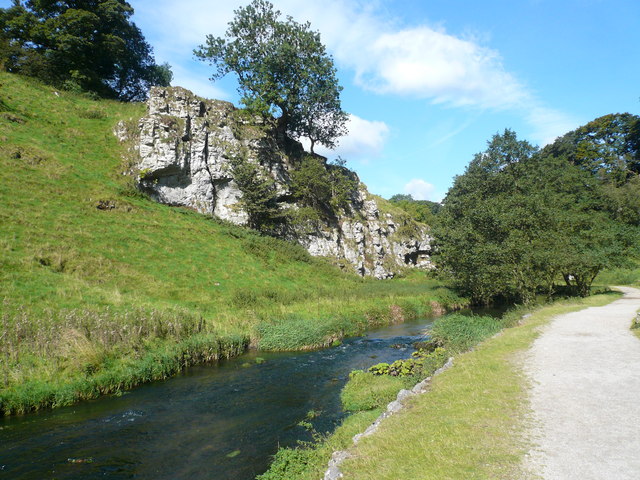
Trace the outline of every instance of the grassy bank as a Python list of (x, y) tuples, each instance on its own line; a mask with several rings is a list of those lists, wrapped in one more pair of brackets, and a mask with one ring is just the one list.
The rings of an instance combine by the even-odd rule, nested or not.
[[(580, 300), (561, 302), (535, 310), (524, 322), (503, 330), (502, 334), (485, 341), (470, 351), (457, 355), (454, 367), (434, 379), (430, 393), (414, 398), (406, 410), (387, 419), (378, 433), (361, 440), (356, 448), (352, 447), (352, 436), (363, 431), (380, 412), (380, 408), (395, 397), (394, 387), (404, 388), (401, 379), (392, 379), (397, 383), (388, 388), (389, 393), (385, 396), (377, 393), (388, 389), (369, 385), (371, 404), (359, 399), (359, 405), (375, 405), (377, 409), (363, 411), (351, 416), (332, 434), (313, 447), (281, 451), (263, 480), (282, 478), (296, 480), (321, 478), (333, 451), (350, 448), (355, 457), (344, 462), (341, 468), (347, 479), (381, 479), (416, 478), (425, 479), (518, 478), (518, 469), (526, 447), (521, 435), (526, 415), (525, 381), (518, 365), (519, 356), (529, 347), (538, 334), (538, 329), (554, 316), (592, 306), (607, 304), (620, 296), (614, 293), (595, 296)], [(439, 339), (448, 343), (451, 351), (467, 348), (497, 331), (495, 323), (484, 321), (462, 323), (454, 317), (440, 328)], [(525, 311), (514, 311), (505, 318), (504, 324), (517, 323)], [(376, 395), (383, 398), (375, 403)], [(355, 387), (348, 384), (345, 391)]]
[(144, 113), (144, 105), (104, 101), (53, 89), (30, 79), (0, 72), (0, 371), (0, 412), (7, 414), (66, 404), (105, 393), (116, 392), (142, 382), (169, 376), (185, 366), (239, 353), (250, 344), (265, 349), (301, 349), (321, 346), (374, 325), (395, 322), (466, 303), (434, 280), (420, 274), (386, 282), (364, 279), (338, 269), (327, 260), (310, 257), (303, 248), (205, 217), (188, 210), (159, 205), (136, 192), (126, 171), (125, 147), (119, 144), (111, 131), (119, 120), (134, 122)]

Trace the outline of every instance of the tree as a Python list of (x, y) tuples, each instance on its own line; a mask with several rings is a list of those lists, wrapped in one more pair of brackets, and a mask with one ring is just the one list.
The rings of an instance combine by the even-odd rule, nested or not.
[(0, 43), (8, 46), (0, 59), (6, 70), (39, 78), (58, 87), (92, 92), (101, 96), (129, 101), (144, 99), (151, 85), (169, 86), (172, 75), (168, 64), (156, 65), (151, 48), (136, 25), (129, 20), (134, 10), (125, 0), (69, 0), (64, 2), (53, 0), (30, 0), (25, 2), (15, 0), (10, 8), (0, 10)]
[(240, 153), (230, 159), (231, 168), (234, 180), (243, 195), (238, 203), (241, 208), (247, 214), (249, 227), (267, 234), (274, 234), (284, 221), (284, 216), (278, 201), (278, 193), (274, 180), (263, 167), (248, 160), (245, 154)]
[(294, 138), (305, 136), (311, 140), (311, 153), (316, 142), (333, 149), (338, 138), (346, 133), (347, 114), (341, 109), (340, 98), (341, 87), (338, 82), (332, 58), (327, 54), (318, 32), (310, 30), (310, 23), (299, 24), (288, 16), (284, 21), (280, 19), (280, 14), (267, 0), (255, 0), (247, 6), (237, 9), (224, 37), (206, 36), (206, 44), (194, 51), (196, 56), (217, 68), (211, 79), (215, 80), (232, 72), (236, 74), (243, 104), (250, 109), (264, 115), (278, 116), (278, 131)]
[(573, 164), (563, 157), (542, 154), (527, 142), (518, 140), (514, 132), (507, 129), (503, 134), (494, 136), (485, 152), (477, 154), (462, 175), (456, 178), (446, 197), (434, 229), (437, 256), (433, 257), (441, 270), (449, 274), (457, 286), (478, 303), (486, 303), (498, 297), (514, 298), (525, 303), (530, 302), (538, 292), (552, 293), (558, 280), (562, 279), (578, 294), (587, 295), (594, 277), (604, 268), (622, 265), (636, 242), (634, 229), (616, 220), (606, 209), (601, 182), (592, 173)]
[(562, 157), (606, 181), (613, 183), (618, 186), (625, 183), (630, 177), (640, 174), (640, 117), (627, 113), (622, 114), (611, 114), (600, 117), (564, 135), (545, 148), (545, 154)]
[(410, 215), (413, 220), (431, 225), (435, 222), (437, 214), (441, 207), (439, 203), (426, 200), (414, 200), (411, 194), (396, 194), (389, 198), (389, 202), (402, 209)]
[(631, 225), (640, 226), (640, 117), (627, 113), (611, 114), (600, 117), (558, 138), (555, 142), (544, 149), (543, 154), (565, 159), (592, 174), (600, 181), (605, 202), (604, 207), (618, 220)]
[[(437, 249), (436, 261), (441, 270), (450, 274), (455, 284), (476, 303), (487, 303), (499, 295), (512, 295), (514, 289), (519, 289), (522, 297), (528, 298), (526, 265), (523, 258), (527, 250), (519, 247), (524, 243), (530, 245), (534, 242), (533, 238), (522, 239), (534, 231), (526, 224), (531, 222), (522, 198), (518, 191), (519, 176), (514, 167), (535, 154), (538, 150), (525, 141), (519, 141), (514, 131), (506, 130), (503, 134), (494, 135), (485, 152), (476, 154), (463, 175), (456, 177), (453, 185), (447, 194), (434, 231)], [(516, 232), (520, 239), (510, 235)]]

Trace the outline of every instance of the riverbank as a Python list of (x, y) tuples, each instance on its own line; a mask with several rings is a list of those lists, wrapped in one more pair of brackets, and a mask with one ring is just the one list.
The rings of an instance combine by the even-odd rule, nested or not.
[(103, 394), (117, 394), (140, 383), (173, 375), (184, 367), (234, 355), (250, 346), (268, 350), (296, 350), (323, 346), (368, 328), (463, 305), (467, 302), (421, 271), (388, 282), (362, 278), (325, 259), (312, 257), (300, 246), (266, 236), (191, 211), (154, 203), (135, 188), (126, 149), (113, 135), (113, 127), (121, 120), (135, 123), (144, 113), (144, 105), (92, 99), (87, 96), (54, 89), (29, 78), (0, 72), (3, 96), (0, 105), (0, 155), (5, 181), (0, 182), (0, 414), (12, 414), (69, 404)]
[[(351, 456), (340, 467), (347, 479), (383, 479), (412, 478), (438, 479), (481, 478), (518, 478), (521, 460), (527, 449), (522, 426), (527, 414), (526, 381), (517, 360), (538, 335), (538, 329), (556, 315), (610, 302), (619, 297), (615, 292), (583, 299), (561, 302), (531, 311), (523, 322), (480, 344), (471, 351), (455, 356), (455, 367), (433, 379), (429, 393), (411, 398), (407, 408), (387, 419), (376, 434), (361, 439), (357, 446), (353, 448), (352, 437), (364, 431), (382, 410), (360, 412), (347, 418), (337, 430), (311, 449), (289, 450), (286, 470), (276, 462), (270, 472), (275, 472), (283, 478), (294, 480), (322, 478), (333, 451), (348, 450)], [(522, 318), (524, 311), (511, 314)]]
[[(340, 407), (340, 391), (352, 370), (367, 368), (375, 356), (377, 362), (392, 362), (408, 356), (412, 343), (423, 339), (422, 333), (431, 320), (423, 319), (372, 329), (357, 337), (347, 338), (339, 345), (327, 349), (299, 352), (249, 352), (218, 364), (189, 367), (184, 373), (165, 381), (148, 383), (117, 396), (112, 395), (66, 407), (42, 411), (27, 415), (0, 418), (0, 477), (34, 479), (49, 478), (54, 469), (56, 477), (72, 479), (137, 477), (158, 480), (173, 480), (177, 478), (229, 480), (253, 480), (257, 474), (266, 470), (278, 445), (296, 445), (296, 440), (312, 440), (307, 424), (312, 423), (319, 432), (331, 429), (345, 416)], [(82, 463), (70, 463), (69, 458)]]
[(167, 378), (190, 366), (239, 355), (252, 345), (259, 350), (274, 351), (305, 350), (324, 347), (372, 327), (391, 324), (461, 308), (466, 302), (445, 289), (436, 289), (420, 295), (404, 294), (397, 290), (406, 290), (404, 283), (386, 282), (388, 293), (375, 298), (359, 298), (355, 296), (342, 300), (320, 301), (281, 308), (278, 317), (269, 311), (227, 311), (226, 315), (235, 319), (226, 329), (216, 328), (203, 318), (193, 320), (191, 329), (183, 316), (180, 323), (159, 313), (129, 315), (125, 313), (115, 318), (72, 311), (66, 314), (67, 322), (55, 317), (49, 321), (32, 322), (25, 316), (13, 322), (5, 322), (4, 338), (10, 339), (4, 348), (4, 388), (0, 389), (0, 411), (8, 415), (67, 405), (107, 394), (119, 394), (142, 383)]

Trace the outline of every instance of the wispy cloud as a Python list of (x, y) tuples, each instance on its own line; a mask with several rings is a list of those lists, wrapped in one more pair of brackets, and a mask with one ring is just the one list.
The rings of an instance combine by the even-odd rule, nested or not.
[[(390, 131), (386, 123), (379, 121), (370, 121), (359, 117), (355, 115), (350, 115), (347, 124), (348, 134), (340, 139), (337, 148), (332, 151), (321, 146), (315, 149), (320, 154), (329, 158), (340, 156), (366, 163), (372, 159), (380, 156)], [(306, 139), (302, 139), (303, 146), (308, 149), (310, 144)]]
[(360, 2), (356, 0), (326, 0), (322, 2), (305, 2), (302, 7), (297, 0), (280, 0), (275, 2), (285, 12), (297, 18), (309, 19), (321, 33), (323, 39), (341, 67), (354, 71), (355, 84), (379, 94), (429, 100), (433, 103), (452, 107), (479, 110), (510, 111), (522, 117), (531, 127), (530, 137), (536, 142), (544, 144), (578, 125), (578, 121), (565, 113), (550, 107), (534, 95), (529, 87), (508, 70), (499, 52), (485, 45), (481, 35), (454, 36), (441, 27), (424, 23), (407, 29), (383, 10), (384, 2)]
[[(297, 0), (272, 0), (277, 8), (301, 21), (309, 20), (313, 28), (320, 31), (323, 40), (343, 71), (352, 71), (355, 83), (361, 87), (380, 94), (427, 100), (450, 107), (510, 111), (522, 116), (531, 127), (531, 137), (541, 144), (576, 126), (577, 122), (565, 113), (555, 110), (536, 98), (528, 86), (507, 69), (499, 52), (485, 45), (478, 37), (452, 35), (443, 28), (426, 23), (408, 28), (386, 13), (384, 1), (366, 2), (358, 0), (325, 0), (321, 2), (301, 2)], [(192, 49), (203, 42), (207, 34), (222, 35), (233, 16), (233, 10), (247, 2), (241, 1), (184, 0), (178, 3), (170, 0), (132, 2), (145, 23), (143, 31), (149, 32), (158, 56), (174, 65), (185, 66), (184, 71), (176, 71), (176, 84), (188, 82), (187, 63), (192, 62)]]
[(416, 179), (414, 178), (407, 183), (404, 187), (404, 193), (409, 194), (416, 200), (434, 200), (435, 194), (435, 186), (429, 183), (422, 179)]

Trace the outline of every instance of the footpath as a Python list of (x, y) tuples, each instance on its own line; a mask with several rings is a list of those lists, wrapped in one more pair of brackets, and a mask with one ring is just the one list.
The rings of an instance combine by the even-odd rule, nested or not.
[(530, 396), (532, 411), (530, 438), (534, 446), (525, 459), (525, 467), (534, 477), (549, 480), (636, 480), (640, 478), (640, 340), (630, 331), (630, 326), (640, 306), (640, 290), (627, 287), (617, 287), (624, 293), (624, 297), (605, 306), (592, 308), (556, 317), (543, 331), (527, 354), (525, 371), (531, 383)]

